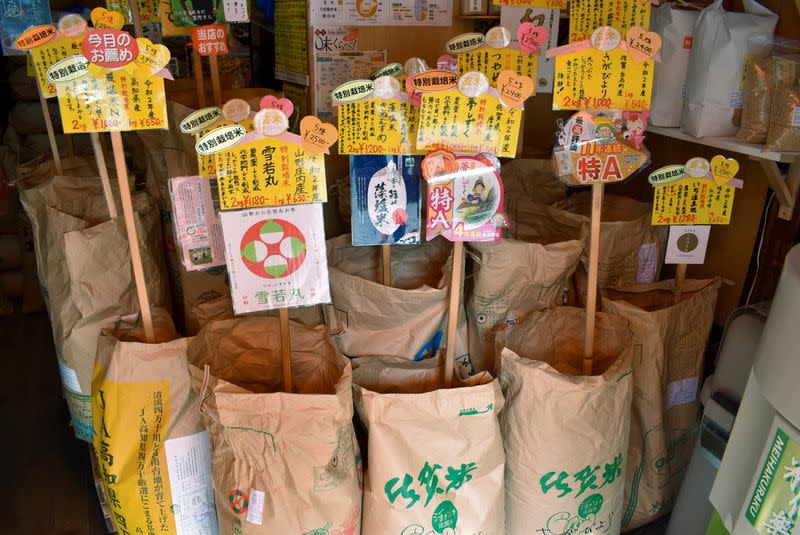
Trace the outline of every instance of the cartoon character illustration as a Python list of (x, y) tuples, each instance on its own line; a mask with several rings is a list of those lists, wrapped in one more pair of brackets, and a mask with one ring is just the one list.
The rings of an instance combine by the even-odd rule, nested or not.
[(486, 191), (486, 187), (483, 179), (479, 178), (473, 186), (472, 193), (467, 195), (466, 202), (469, 204), (477, 205), (484, 201), (484, 196)]
[(635, 149), (640, 149), (645, 137), (644, 133), (646, 128), (649, 112), (644, 111), (642, 112), (625, 112), (624, 117), (626, 129), (623, 135), (624, 139), (629, 140)]

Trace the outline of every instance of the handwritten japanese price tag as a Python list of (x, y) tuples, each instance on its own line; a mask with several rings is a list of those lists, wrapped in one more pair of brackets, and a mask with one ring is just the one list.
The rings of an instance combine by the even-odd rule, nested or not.
[(570, 7), (569, 30), (569, 43), (589, 39), (596, 28), (603, 26), (610, 26), (618, 30), (624, 36), (629, 28), (637, 26), (644, 28), (649, 28), (651, 4), (649, 0), (572, 0)]
[(330, 302), (330, 295), (322, 209), (320, 204), (253, 209), (220, 214), (225, 244), (225, 254), (230, 282), (234, 311), (238, 314), (266, 310), (310, 305)]
[[(211, 123), (211, 126), (204, 126), (196, 133), (196, 139), (198, 140), (215, 129), (225, 126), (237, 124), (243, 127), (247, 133), (254, 131), (254, 126), (252, 117), (238, 123), (234, 123), (230, 121), (222, 120), (217, 120)], [(198, 173), (200, 176), (211, 177), (216, 176), (216, 158), (214, 154), (204, 154), (198, 151), (197, 156), (198, 160)]]
[(417, 134), (418, 111), (411, 103), (398, 100), (384, 100), (371, 98), (353, 103), (341, 105), (339, 109), (339, 154), (393, 154), (408, 155), (417, 153), (415, 143)]
[(192, 28), (192, 42), (193, 46), (201, 56), (217, 55), (224, 55), (229, 53), (227, 41), (227, 33), (224, 25), (214, 24), (216, 25), (196, 26)]
[(518, 50), (507, 48), (494, 49), (490, 48), (482, 48), (477, 50), (458, 54), (457, 59), (459, 76), (471, 71), (481, 72), (486, 75), (492, 85), (496, 84), (499, 74), (507, 69), (521, 75), (536, 79), (538, 60), (538, 56), (525, 54)]
[(654, 65), (653, 60), (634, 62), (628, 51), (617, 48), (605, 52), (592, 47), (575, 52), (556, 55), (553, 102), (553, 110), (649, 110), (651, 97)]
[(436, 151), (428, 155), (422, 164), (428, 185), (426, 239), (430, 240), (440, 235), (451, 241), (498, 241), (501, 236), (501, 229), (507, 225), (507, 220), (503, 212), (503, 187), (501, 178), (492, 162), (479, 156), (464, 156), (456, 157), (456, 171), (449, 171), (447, 162), (452, 155), (442, 151)]
[(539, 8), (554, 9), (567, 9), (567, 0), (494, 0), (494, 5), (521, 7)]
[(324, 159), (324, 153), (310, 153), (303, 147), (301, 137), (286, 133), (279, 137), (266, 137), (241, 144), (215, 154), (220, 204), (221, 210), (327, 202), (327, 192)]
[(425, 149), (446, 148), (454, 152), (478, 154), (484, 152), (500, 157), (514, 157), (517, 147), (522, 111), (521, 109), (503, 105), (498, 98), (488, 94), (484, 94), (474, 98), (468, 97), (458, 90), (451, 90), (423, 94), (417, 138), (417, 150)]
[(730, 223), (735, 191), (734, 186), (728, 185), (717, 186), (712, 180), (705, 178), (696, 178), (688, 177), (654, 187), (654, 194), (652, 218), (651, 223), (655, 225), (726, 225)]
[(83, 37), (78, 35), (78, 37), (54, 39), (41, 46), (36, 47), (31, 50), (31, 54), (36, 77), (45, 98), (55, 97), (57, 93), (54, 84), (48, 81), (46, 76), (47, 70), (57, 62), (71, 56), (81, 54), (81, 44)]

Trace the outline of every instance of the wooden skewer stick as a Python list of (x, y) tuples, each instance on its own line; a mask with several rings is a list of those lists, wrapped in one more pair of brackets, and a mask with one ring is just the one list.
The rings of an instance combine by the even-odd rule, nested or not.
[(38, 81), (36, 81), (35, 84), (37, 88), (42, 109), (51, 150), (53, 154), (54, 164), (56, 175), (63, 175), (63, 169), (61, 160), (59, 154), (57, 142), (55, 136), (51, 118), (48, 105)]
[(73, 157), (74, 155), (73, 135), (71, 134), (65, 134), (65, 141), (67, 153), (68, 158), (69, 157)]
[(222, 93), (220, 81), (220, 77), (217, 56), (212, 54), (208, 56), (209, 58), (209, 65), (212, 82), (212, 86), (214, 102), (214, 105), (218, 106), (222, 106)]
[(455, 369), (455, 356), (461, 287), (462, 275), (464, 259), (464, 246), (463, 242), (455, 242), (453, 249), (453, 260), (449, 298), (448, 319), (446, 337), (446, 346), (445, 357), (443, 365), (444, 379), (444, 388), (451, 388), (453, 381), (453, 376)]
[(134, 26), (134, 31), (136, 39), (137, 38), (143, 37), (143, 29), (140, 14), (138, 8), (138, 4), (137, 0), (129, 0), (129, 3), (132, 21)]
[(593, 366), (594, 336), (595, 328), (598, 282), (599, 260), (599, 243), (602, 205), (604, 186), (603, 182), (597, 182), (592, 185), (592, 204), (590, 238), (590, 246), (588, 260), (589, 265), (587, 287), (586, 314), (584, 348), (583, 371), (584, 375), (591, 375)]
[(687, 264), (681, 263), (683, 264), (677, 264), (676, 271), (675, 279), (674, 300), (675, 305), (680, 302), (682, 292), (685, 281), (687, 268)]
[(391, 253), (391, 245), (387, 244), (381, 245), (382, 259), (382, 279), (383, 285), (391, 287), (392, 285), (392, 276)]
[(113, 193), (110, 182), (108, 171), (105, 160), (103, 148), (100, 142), (100, 138), (98, 133), (92, 131), (90, 138), (95, 156), (98, 170), (100, 177), (110, 216), (112, 219), (117, 217), (118, 215)]
[(120, 132), (111, 132), (112, 147), (119, 186), (123, 214), (128, 238), (135, 283), (147, 342), (153, 342), (155, 338), (150, 305), (137, 233), (134, 220), (134, 215), (121, 136)]
[(282, 307), (279, 311), (280, 331), (283, 375), (284, 387), (284, 391), (289, 392), (293, 392), (293, 377), (291, 357), (291, 345), (289, 321), (288, 309)]
[(203, 74), (202, 57), (195, 47), (192, 54), (193, 58), (193, 67), (198, 103), (198, 108), (202, 108), (206, 106), (206, 100), (204, 88)]

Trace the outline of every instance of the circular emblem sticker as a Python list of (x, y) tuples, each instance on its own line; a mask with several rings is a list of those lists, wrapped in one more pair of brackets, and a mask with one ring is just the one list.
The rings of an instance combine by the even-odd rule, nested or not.
[(229, 496), (229, 500), (232, 510), (237, 514), (243, 513), (247, 511), (248, 507), (248, 497), (247, 493), (240, 489), (235, 489), (231, 491)]
[(301, 267), (306, 256), (307, 248), (305, 237), (297, 227), (288, 221), (279, 219), (270, 219), (255, 224), (242, 236), (240, 253), (243, 261), (249, 270), (259, 277), (267, 279), (277, 279), (289, 276)]

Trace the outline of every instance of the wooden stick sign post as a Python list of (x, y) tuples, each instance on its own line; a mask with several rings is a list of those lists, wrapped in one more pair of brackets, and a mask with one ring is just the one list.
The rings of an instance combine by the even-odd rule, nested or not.
[(649, 153), (643, 145), (644, 129), (647, 122), (647, 112), (636, 113), (622, 112), (595, 112), (579, 111), (563, 124), (558, 135), (558, 146), (553, 150), (554, 173), (569, 186), (592, 186), (592, 205), (590, 217), (590, 237), (588, 255), (588, 271), (583, 370), (585, 375), (592, 375), (599, 267), (599, 250), (604, 184), (625, 180), (649, 163)]
[(96, 132), (110, 132), (124, 218), (128, 237), (133, 271), (146, 338), (150, 342), (154, 337), (154, 333), (129, 184), (120, 132), (139, 129), (164, 129), (167, 124), (164, 78), (169, 74), (164, 68), (169, 60), (169, 51), (162, 45), (154, 45), (145, 38), (135, 39), (127, 32), (112, 27), (117, 21), (107, 22), (116, 16), (94, 10), (93, 14), (94, 28), (85, 28), (68, 50), (72, 53), (52, 63), (46, 70), (46, 79), (56, 90), (65, 133), (93, 133), (92, 141), (111, 214), (116, 215), (102, 151)]
[(194, 26), (191, 33), (194, 61), (195, 79), (198, 89), (199, 107), (205, 106), (205, 95), (203, 91), (203, 77), (201, 56), (207, 56), (209, 60), (209, 67), (212, 83), (213, 101), (216, 106), (222, 106), (222, 93), (217, 55), (228, 55), (227, 31), (226, 26), (221, 24), (212, 24), (214, 25)]
[[(214, 113), (215, 108), (201, 109), (184, 120), (180, 128), (187, 133), (205, 131), (194, 146), (201, 156), (213, 156), (218, 188), (226, 261), (230, 278), (234, 313), (239, 314), (278, 309), (284, 382), (284, 391), (294, 391), (292, 371), (289, 308), (330, 302), (330, 294), (321, 203), (327, 201), (324, 155), (337, 138), (336, 128), (312, 116), (305, 117), (301, 122), (301, 136), (287, 131), (293, 106), (289, 100), (266, 97), (261, 100), (261, 109), (254, 114), (244, 100), (234, 99), (223, 105), (221, 114)], [(249, 134), (243, 124), (251, 121), (253, 130)]]
[(650, 174), (648, 180), (654, 189), (653, 212), (651, 221), (652, 225), (670, 225), (665, 264), (677, 264), (674, 291), (674, 303), (680, 302), (686, 277), (687, 264), (703, 264), (710, 234), (710, 225), (725, 225), (730, 224), (735, 190), (743, 185), (740, 179), (735, 178), (740, 164), (734, 159), (718, 155), (709, 160), (701, 157), (690, 158), (684, 165), (671, 165), (660, 168)]

